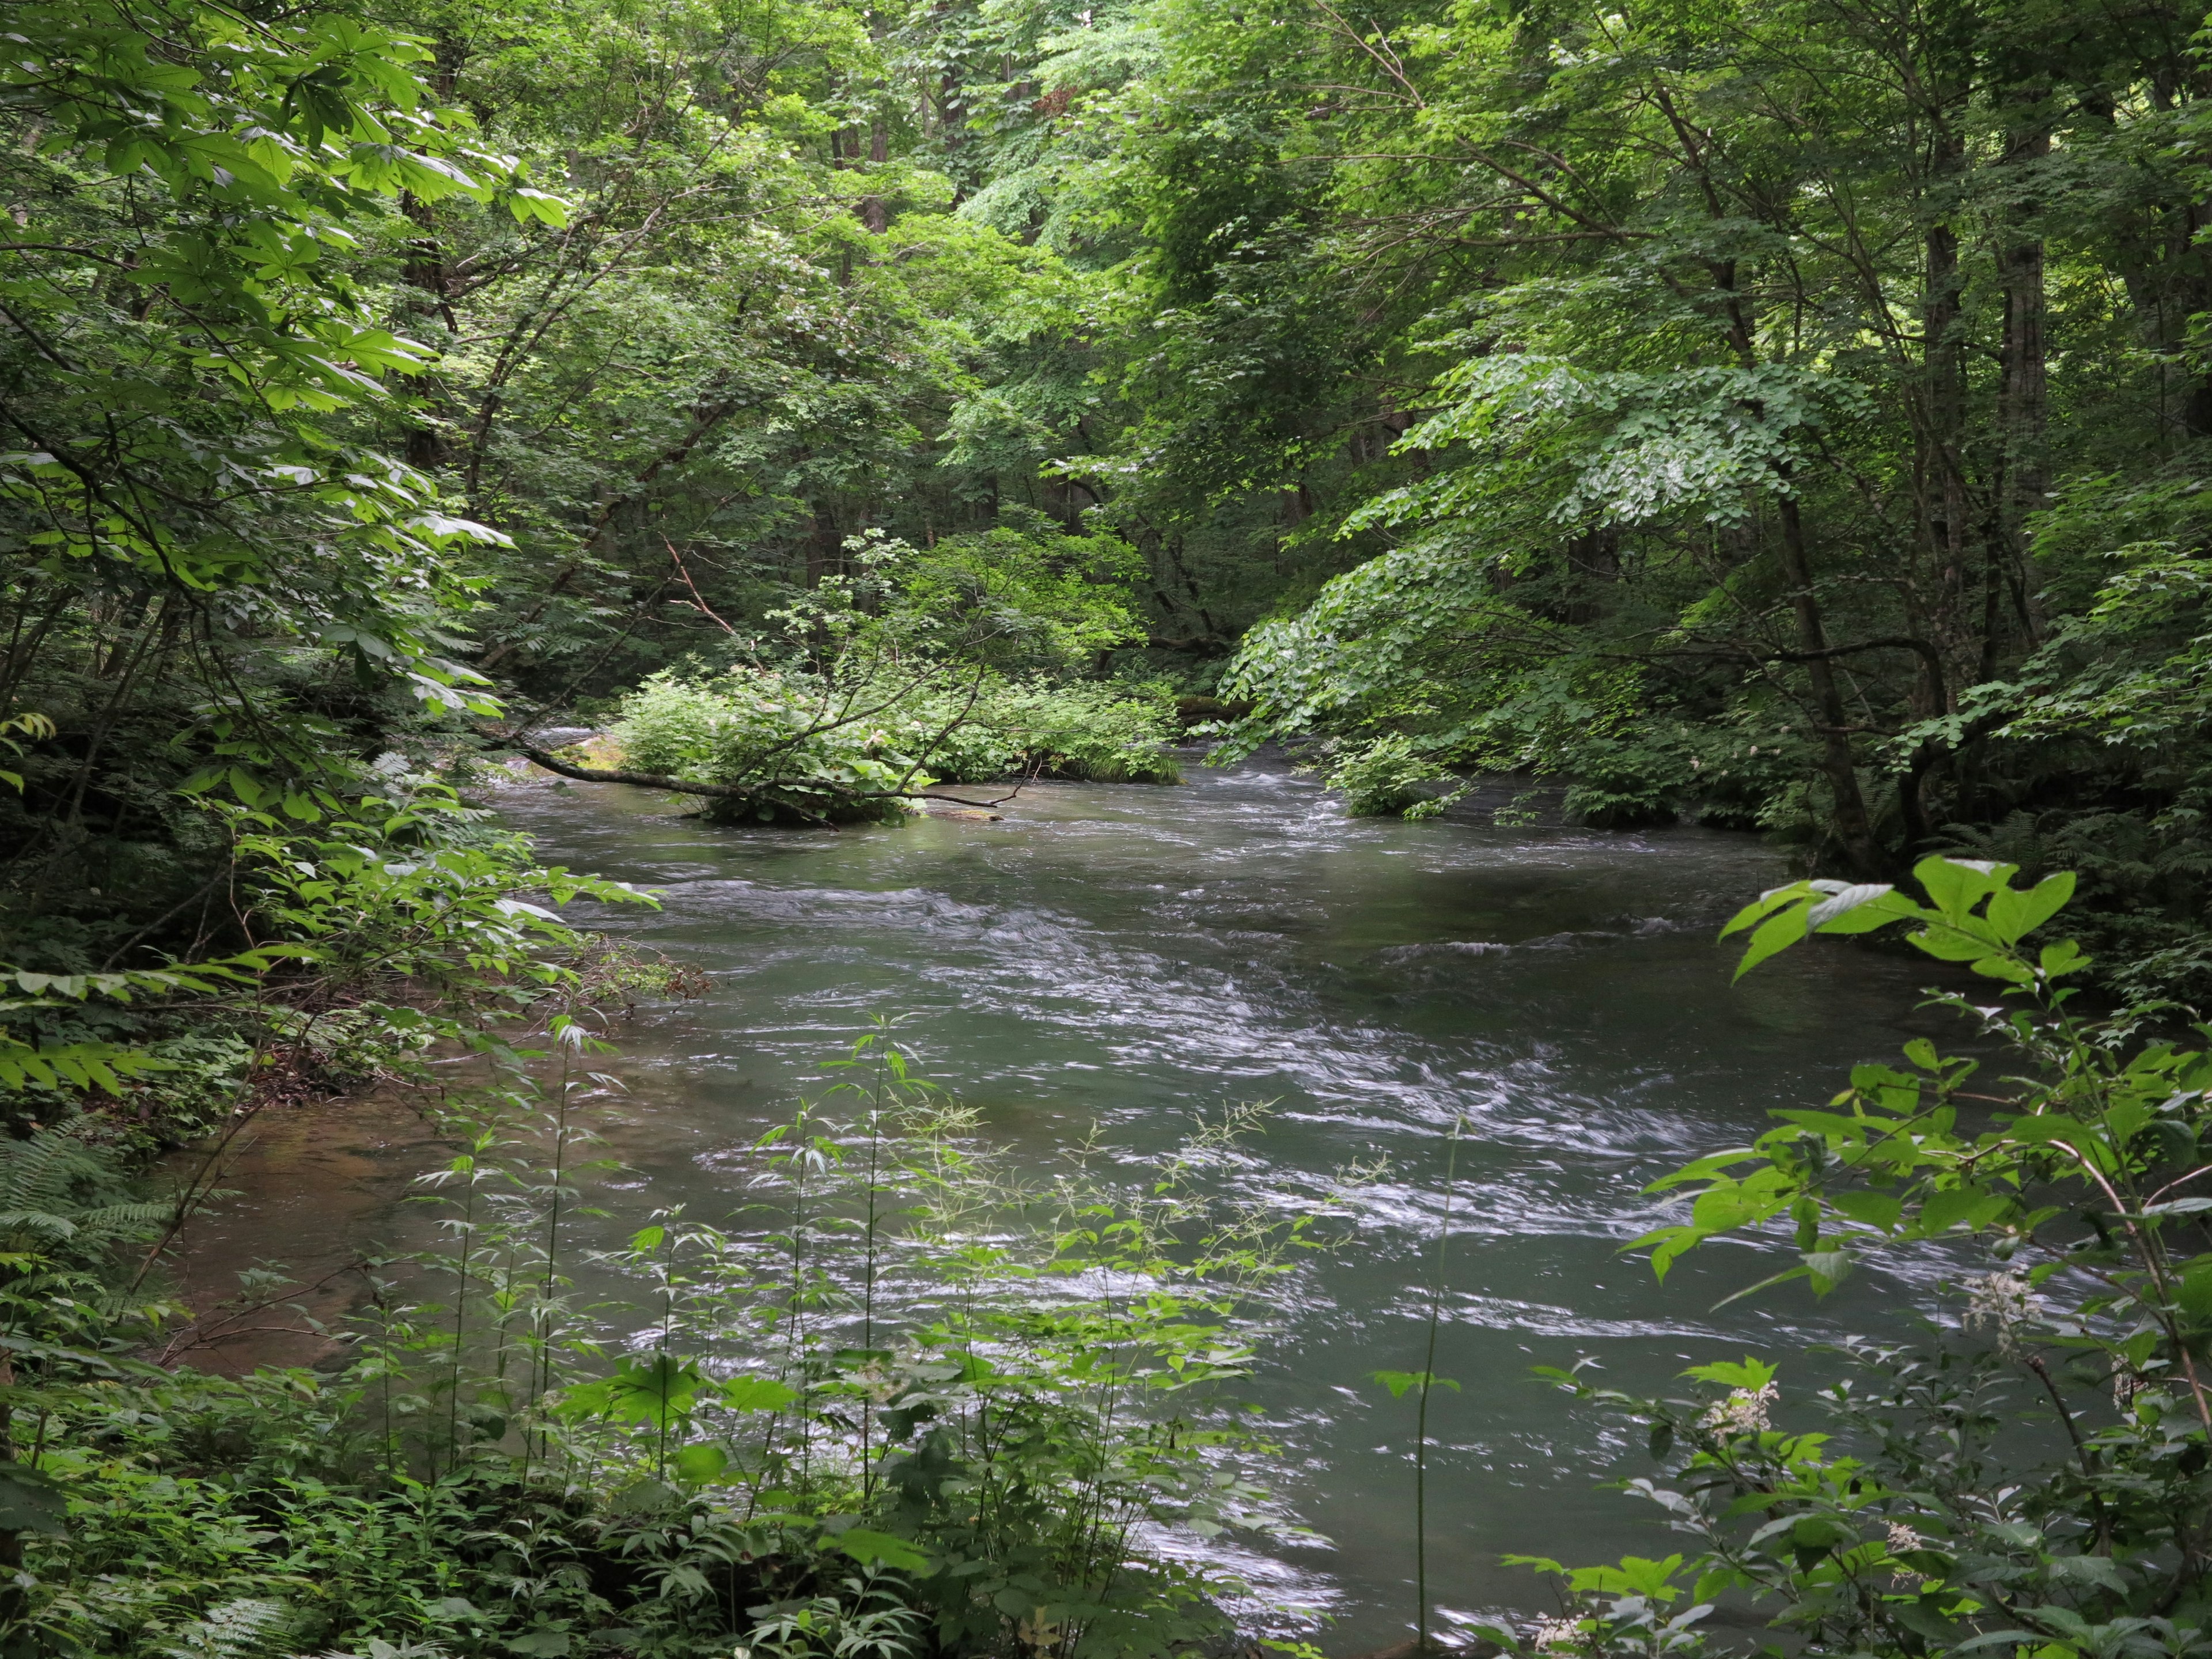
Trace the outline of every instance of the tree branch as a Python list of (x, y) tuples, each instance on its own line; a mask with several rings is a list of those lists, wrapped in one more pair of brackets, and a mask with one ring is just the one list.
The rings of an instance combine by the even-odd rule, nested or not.
[(523, 746), (518, 751), (540, 768), (577, 781), (616, 783), (714, 799), (757, 799), (771, 789), (830, 793), (848, 801), (903, 799), (939, 800), (988, 809), (1014, 799), (1024, 785), (994, 800), (979, 800), (914, 789), (860, 791), (823, 779), (771, 779), (752, 785), (721, 784), (687, 781), (665, 775), (576, 765), (539, 748)]

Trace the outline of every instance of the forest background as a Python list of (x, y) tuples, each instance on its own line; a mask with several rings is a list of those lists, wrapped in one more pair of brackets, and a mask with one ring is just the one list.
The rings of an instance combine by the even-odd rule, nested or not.
[(1794, 837), (1827, 868), (1874, 878), (1936, 849), (2075, 869), (2124, 990), (2209, 986), (2204, 583), (2208, 141), (2198, 15), (2164, 5), (1802, 3), (1245, 9), (1193, 3), (593, 4), (556, 6), (16, 6), (0, 168), (10, 221), (1, 289), (3, 696), (27, 753), (6, 812), (9, 956), (37, 969), (120, 963), (216, 939), (230, 850), (202, 803), (337, 811), (376, 757), (495, 745), (538, 710), (594, 709), (653, 672), (758, 664), (816, 595), (897, 556), (918, 621), (1043, 608), (1066, 623), (1014, 668), (1218, 696), (1235, 751), (1268, 736), (1306, 738), (1356, 810), (1431, 811), (1471, 770), (1560, 779), (1567, 812), (1601, 826), (1687, 818)]

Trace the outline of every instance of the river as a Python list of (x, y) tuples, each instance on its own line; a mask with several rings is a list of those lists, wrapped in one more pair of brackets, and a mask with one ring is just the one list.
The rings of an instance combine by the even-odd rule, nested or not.
[[(1511, 1550), (1586, 1562), (1670, 1551), (1656, 1512), (1600, 1484), (1647, 1468), (1632, 1437), (1531, 1378), (1530, 1367), (1594, 1355), (1614, 1384), (1657, 1389), (1687, 1363), (1754, 1353), (1783, 1359), (1785, 1389), (1815, 1375), (1805, 1347), (1849, 1329), (1897, 1332), (1929, 1285), (1856, 1282), (1816, 1307), (1798, 1286), (1712, 1311), (1717, 1301), (1771, 1270), (1750, 1246), (1705, 1250), (1657, 1286), (1646, 1264), (1615, 1254), (1658, 1214), (1644, 1183), (1697, 1153), (1747, 1140), (1769, 1108), (1832, 1095), (1852, 1061), (1890, 1056), (1912, 1034), (1956, 1035), (1948, 1017), (1912, 1011), (1929, 966), (1835, 943), (1790, 953), (1733, 988), (1718, 924), (1787, 868), (1753, 837), (1682, 827), (1624, 833), (1492, 824), (1480, 800), (1431, 823), (1352, 819), (1311, 781), (1265, 758), (1171, 787), (1032, 785), (995, 820), (949, 817), (836, 833), (712, 828), (642, 791), (527, 781), (494, 792), (503, 815), (538, 837), (543, 858), (659, 889), (661, 909), (618, 908), (593, 923), (704, 969), (712, 989), (623, 1033), (626, 1096), (611, 1108), (610, 1148), (626, 1165), (596, 1196), (619, 1232), (661, 1204), (710, 1219), (731, 1206), (730, 1154), (754, 1139), (873, 1015), (896, 1013), (930, 1075), (981, 1109), (989, 1133), (1036, 1164), (1093, 1123), (1129, 1155), (1171, 1145), (1200, 1108), (1267, 1100), (1273, 1116), (1227, 1178), (1256, 1190), (1317, 1190), (1346, 1165), (1388, 1158), (1389, 1173), (1354, 1190), (1348, 1243), (1307, 1268), (1290, 1322), (1250, 1391), (1285, 1455), (1278, 1485), (1298, 1517), (1331, 1541), (1241, 1554), (1255, 1580), (1330, 1619), (1325, 1647), (1350, 1654), (1403, 1638), (1412, 1595), (1411, 1404), (1393, 1403), (1369, 1373), (1421, 1367), (1423, 1251), (1441, 1223), (1446, 1141), (1463, 1118), (1438, 1372), (1460, 1382), (1433, 1406), (1429, 1570), (1437, 1601), (1461, 1616), (1548, 1607), (1539, 1581), (1498, 1561)], [(270, 1127), (234, 1175), (246, 1195), (200, 1231), (186, 1270), (204, 1287), (255, 1258), (282, 1258), (300, 1273), (404, 1222), (398, 1200), (434, 1152), (419, 1127), (374, 1109), (311, 1111)], [(248, 1343), (231, 1360), (284, 1356)]]

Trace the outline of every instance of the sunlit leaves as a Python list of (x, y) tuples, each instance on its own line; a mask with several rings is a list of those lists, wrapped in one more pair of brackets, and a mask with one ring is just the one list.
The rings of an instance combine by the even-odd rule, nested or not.
[(1935, 908), (1923, 906), (1887, 884), (1808, 880), (1770, 890), (1738, 913), (1723, 929), (1723, 938), (1749, 929), (1750, 939), (1736, 969), (1736, 977), (1811, 933), (1844, 934), (1869, 933), (1895, 922), (1917, 924), (1910, 942), (1939, 960), (1970, 963), (1977, 973), (2022, 984), (2075, 971), (2087, 961), (2077, 951), (2052, 946), (2047, 957), (2031, 961), (2016, 949), (2026, 937), (2051, 919), (2072, 897), (2075, 880), (2071, 872), (2057, 872), (2024, 891), (2010, 886), (2017, 866), (1930, 857), (1916, 865), (1914, 872)]

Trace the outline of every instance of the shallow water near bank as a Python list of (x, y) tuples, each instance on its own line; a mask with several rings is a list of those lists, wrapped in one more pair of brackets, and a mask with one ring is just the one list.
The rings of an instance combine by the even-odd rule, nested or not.
[[(1549, 1609), (1540, 1581), (1498, 1561), (1512, 1551), (1584, 1562), (1671, 1550), (1656, 1512), (1599, 1485), (1647, 1469), (1639, 1443), (1531, 1377), (1530, 1366), (1594, 1356), (1616, 1386), (1658, 1389), (1686, 1364), (1753, 1353), (1783, 1360), (1784, 1389), (1816, 1374), (1803, 1348), (1848, 1331), (1901, 1334), (1934, 1283), (1865, 1279), (1817, 1306), (1796, 1287), (1711, 1310), (1773, 1267), (1748, 1246), (1711, 1248), (1656, 1285), (1646, 1264), (1615, 1254), (1661, 1214), (1642, 1187), (1693, 1155), (1749, 1139), (1768, 1107), (1826, 1098), (1853, 1061), (1888, 1057), (1911, 1035), (1960, 1036), (1948, 1016), (1912, 1012), (1928, 964), (1829, 944), (1786, 955), (1732, 989), (1720, 921), (1788, 869), (1752, 837), (1682, 828), (1631, 833), (1492, 826), (1478, 810), (1424, 823), (1350, 818), (1310, 781), (1265, 760), (1171, 787), (1031, 785), (996, 820), (943, 817), (841, 833), (715, 829), (642, 791), (520, 781), (489, 797), (554, 861), (659, 890), (662, 909), (618, 907), (588, 921), (707, 972), (710, 992), (623, 1031), (624, 1095), (605, 1098), (605, 1133), (624, 1167), (596, 1194), (611, 1240), (671, 1203), (711, 1221), (738, 1203), (740, 1156), (874, 1015), (896, 1013), (929, 1076), (981, 1110), (988, 1133), (1036, 1168), (1097, 1124), (1116, 1155), (1164, 1151), (1224, 1103), (1273, 1102), (1267, 1126), (1222, 1177), (1250, 1194), (1324, 1192), (1349, 1164), (1389, 1164), (1349, 1194), (1347, 1244), (1313, 1262), (1250, 1395), (1285, 1455), (1280, 1491), (1302, 1520), (1333, 1542), (1238, 1553), (1255, 1580), (1333, 1620), (1323, 1646), (1350, 1654), (1402, 1638), (1412, 1619), (1412, 1401), (1393, 1402), (1370, 1373), (1420, 1369), (1425, 1266), (1443, 1215), (1446, 1143), (1463, 1119), (1437, 1371), (1461, 1385), (1431, 1403), (1429, 1572), (1435, 1600), (1462, 1616)], [(368, 1239), (421, 1230), (398, 1201), (433, 1150), (395, 1107), (377, 1103), (272, 1121), (232, 1177), (245, 1193), (190, 1246), (187, 1279), (206, 1288), (255, 1258), (279, 1258), (309, 1279)], [(222, 1348), (231, 1364), (305, 1357), (246, 1335)]]

